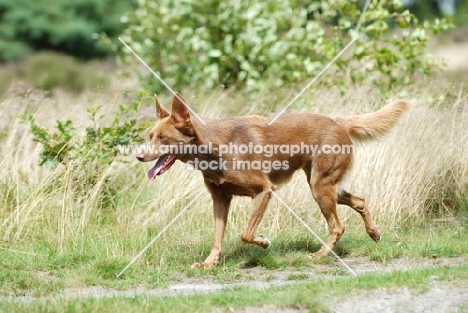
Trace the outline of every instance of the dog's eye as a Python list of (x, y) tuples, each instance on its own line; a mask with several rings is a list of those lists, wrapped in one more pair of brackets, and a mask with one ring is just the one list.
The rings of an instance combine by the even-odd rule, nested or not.
[(162, 135), (159, 135), (158, 138), (160, 140), (167, 138), (166, 137)]

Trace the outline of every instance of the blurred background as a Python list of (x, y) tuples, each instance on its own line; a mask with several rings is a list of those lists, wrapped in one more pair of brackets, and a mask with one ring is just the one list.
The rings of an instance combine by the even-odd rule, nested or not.
[[(42, 0), (38, 1), (20, 0), (0, 0), (0, 94), (4, 93), (13, 81), (23, 81), (38, 88), (49, 90), (60, 88), (77, 94), (87, 88), (106, 85), (110, 73), (117, 70), (116, 58), (123, 47), (116, 38), (123, 33), (135, 34), (135, 30), (127, 31), (139, 23), (134, 20), (140, 16), (144, 16), (147, 23), (151, 21), (151, 17), (141, 12), (150, 8), (161, 11), (169, 9), (179, 3), (167, 4), (163, 1), (157, 2), (118, 0)], [(438, 37), (437, 44), (429, 45), (429, 49), (437, 55), (446, 57), (447, 65), (446, 70), (457, 71), (468, 65), (468, 0), (403, 0), (404, 7), (414, 14), (420, 22), (444, 18), (453, 25), (453, 29), (444, 32)], [(154, 33), (162, 25), (164, 33), (170, 33), (170, 28), (175, 26), (162, 20), (161, 25), (150, 25), (138, 24), (140, 28), (151, 27)], [(218, 6), (223, 1), (207, 1), (206, 7)], [(153, 52), (158, 53), (158, 40), (153, 40)], [(302, 2), (309, 4), (315, 1), (296, 1), (299, 7)], [(201, 19), (194, 19), (193, 28), (204, 26), (194, 24)]]

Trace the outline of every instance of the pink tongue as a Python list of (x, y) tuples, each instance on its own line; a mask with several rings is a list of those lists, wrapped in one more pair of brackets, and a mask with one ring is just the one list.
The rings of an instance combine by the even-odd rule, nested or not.
[(159, 158), (155, 165), (148, 171), (147, 175), (150, 180), (154, 180), (155, 178), (160, 172), (164, 167), (164, 164), (167, 159), (170, 156), (167, 156)]

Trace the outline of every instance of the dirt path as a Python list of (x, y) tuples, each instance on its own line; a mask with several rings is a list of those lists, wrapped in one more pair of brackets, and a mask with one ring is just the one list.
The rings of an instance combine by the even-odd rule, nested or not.
[(446, 35), (434, 44), (429, 50), (436, 58), (442, 58), (446, 61), (446, 66), (442, 69), (447, 72), (454, 72), (464, 71), (468, 70), (468, 28), (460, 28), (451, 32), (450, 35)]
[[(329, 308), (330, 312), (339, 313), (391, 313), (395, 312), (414, 313), (423, 313), (468, 312), (468, 289), (446, 285), (439, 285), (435, 282), (429, 291), (422, 293), (417, 293), (407, 288), (401, 288), (400, 290), (391, 292), (383, 289), (371, 291), (363, 291), (350, 295), (344, 299), (329, 301), (323, 305)], [(310, 311), (304, 309), (282, 308), (272, 305), (266, 305), (261, 307), (248, 307), (231, 311), (237, 313), (306, 313)]]
[(468, 70), (468, 42), (450, 42), (435, 48), (433, 52), (434, 56), (439, 57), (444, 59), (447, 65), (442, 69), (447, 72), (460, 71), (464, 71)]
[[(94, 286), (82, 288), (68, 288), (56, 295), (37, 298), (27, 295), (16, 297), (0, 297), (0, 300), (29, 302), (35, 300), (43, 300), (63, 298), (95, 297), (124, 297), (147, 296), (154, 297), (186, 295), (190, 294), (215, 292), (220, 290), (243, 286), (261, 289), (324, 278), (336, 278), (337, 272), (346, 275), (339, 263), (329, 264), (314, 264), (306, 271), (291, 271), (269, 270), (258, 268), (239, 269), (243, 278), (227, 283), (221, 283), (209, 278), (186, 278), (165, 288), (148, 289), (140, 287), (129, 289), (124, 291), (111, 289), (100, 286)], [(323, 304), (333, 312), (468, 312), (468, 289), (462, 286), (453, 286), (436, 282), (438, 277), (434, 277), (429, 291), (422, 293), (417, 293), (407, 288), (391, 291), (380, 289), (369, 291), (360, 291), (339, 300), (335, 299)], [(385, 272), (437, 266), (449, 266), (464, 263), (468, 261), (466, 257), (458, 257), (454, 258), (418, 259), (405, 258), (395, 259), (385, 265), (380, 263), (370, 262), (365, 258), (347, 258), (346, 261), (357, 274), (372, 272)], [(279, 312), (283, 313), (296, 312), (308, 312), (303, 310), (288, 308), (280, 308), (273, 305), (268, 305), (261, 307), (249, 307), (232, 310), (234, 312), (245, 312), (262, 313)], [(299, 274), (304, 278), (298, 281), (289, 279)]]
[(370, 291), (363, 291), (353, 294), (342, 300), (327, 303), (332, 312), (356, 312), (363, 313), (386, 312), (422, 312), (426, 313), (457, 312), (468, 312), (468, 289), (466, 288), (437, 283), (433, 282), (430, 290), (423, 293), (418, 293), (407, 288), (402, 288), (397, 291), (391, 292), (385, 289), (381, 289)]

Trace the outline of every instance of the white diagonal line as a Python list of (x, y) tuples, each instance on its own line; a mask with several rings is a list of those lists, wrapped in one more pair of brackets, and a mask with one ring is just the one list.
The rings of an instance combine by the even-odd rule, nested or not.
[(191, 202), (184, 207), (171, 221), (145, 246), (132, 260), (117, 276), (118, 279), (136, 260), (143, 255), (146, 251), (163, 233), (189, 208), (195, 201), (197, 199), (202, 195), (203, 191), (193, 198)]
[[(289, 107), (324, 73), (331, 65), (333, 65), (340, 56), (359, 38), (355, 37), (352, 41), (335, 56), (322, 70), (319, 74), (317, 74), (315, 78), (310, 82), (286, 105), (286, 107), (281, 110), (273, 119), (273, 120), (268, 123), (268, 125), (272, 125)], [(355, 29), (356, 33), (360, 29), (361, 25), (364, 20), (364, 14), (369, 6), (370, 0), (367, 0), (362, 11), (359, 19)]]
[(356, 26), (355, 31), (356, 32), (358, 32), (361, 26), (364, 21), (364, 14), (367, 10), (370, 3), (370, 0), (367, 0), (363, 8), (363, 10)]
[(153, 70), (132, 48), (120, 37), (119, 36), (119, 41), (121, 41), (124, 46), (146, 67), (170, 92), (182, 102), (193, 115), (197, 117), (197, 118), (203, 125), (207, 125), (201, 117), (186, 103), (183, 99), (179, 97), (175, 91)]
[(305, 222), (304, 221), (292, 208), (284, 202), (284, 201), (277, 193), (270, 189), (270, 190), (275, 197), (289, 210), (291, 214), (299, 220), (307, 230), (313, 234), (330, 252), (331, 253), (335, 256), (337, 260), (341, 262), (344, 266), (353, 276), (357, 276), (357, 273), (341, 258), (333, 251), (331, 247), (326, 244)]
[(321, 76), (331, 65), (333, 65), (340, 56), (358, 39), (354, 38), (339, 54), (335, 56), (335, 58), (330, 61), (314, 79), (310, 82), (287, 104), (285, 108), (282, 109), (273, 120), (268, 123), (268, 125), (270, 125), (274, 123), (300, 96)]

